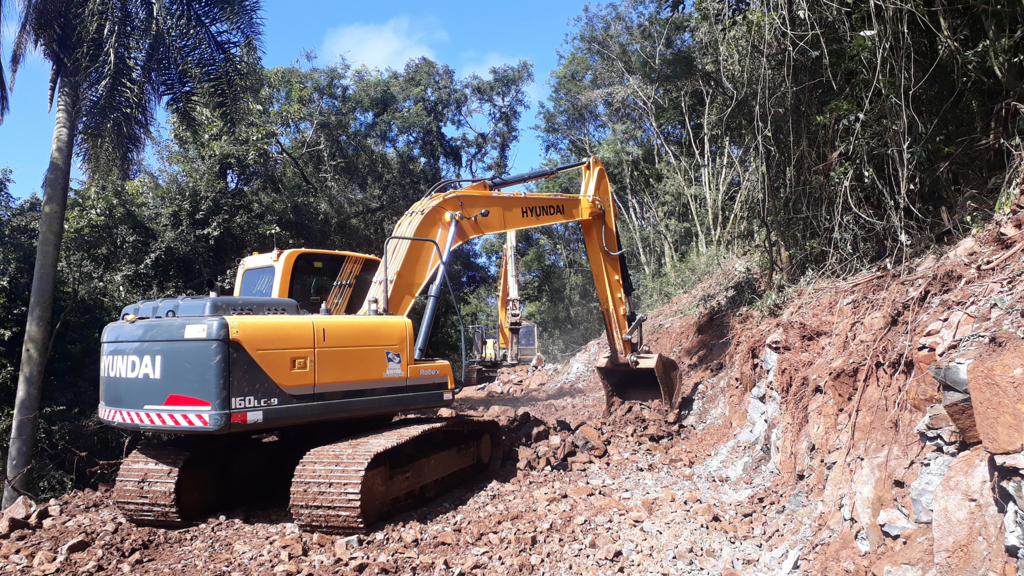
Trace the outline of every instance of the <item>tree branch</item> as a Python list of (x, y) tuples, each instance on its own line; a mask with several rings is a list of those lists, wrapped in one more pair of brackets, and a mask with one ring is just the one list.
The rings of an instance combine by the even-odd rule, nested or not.
[(278, 145), (281, 151), (292, 163), (295, 167), (303, 181), (310, 187), (315, 189), (316, 187), (307, 176), (296, 158), (291, 155), (279, 138), (275, 137), (275, 141)]

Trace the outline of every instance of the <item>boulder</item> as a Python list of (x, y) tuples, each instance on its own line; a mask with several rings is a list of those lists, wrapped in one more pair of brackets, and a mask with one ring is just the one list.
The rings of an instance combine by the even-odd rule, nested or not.
[(933, 494), (934, 507), (933, 516), (934, 560), (937, 566), (948, 568), (951, 573), (985, 573), (989, 570), (997, 574), (1002, 572), (1005, 555), (1003, 547), (1003, 515), (998, 512), (992, 491), (989, 457), (980, 447), (957, 455)]
[(971, 398), (974, 405), (974, 415), (980, 439), (988, 452), (998, 454), (1020, 453), (1024, 448), (1024, 413), (1020, 408), (1024, 403), (1024, 341), (1017, 337), (1007, 342), (996, 356), (977, 360), (971, 367)]
[(22, 495), (14, 503), (3, 512), (3, 518), (7, 519), (10, 518), (27, 522), (31, 515), (35, 504), (26, 496)]

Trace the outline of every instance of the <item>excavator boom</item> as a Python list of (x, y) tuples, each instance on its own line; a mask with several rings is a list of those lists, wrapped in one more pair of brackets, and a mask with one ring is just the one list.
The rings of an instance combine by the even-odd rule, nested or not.
[[(677, 368), (672, 360), (659, 354), (650, 354), (642, 344), (642, 316), (635, 317), (630, 303), (632, 288), (618, 239), (615, 206), (606, 170), (596, 157), (583, 162), (502, 179), (481, 180), (461, 189), (428, 195), (415, 204), (399, 221), (394, 231), (394, 237), (430, 239), (449, 250), (478, 236), (576, 221), (580, 222), (609, 345), (609, 355), (598, 364), (609, 408), (616, 399), (660, 398), (667, 407), (677, 407)], [(369, 310), (371, 299), (382, 303), (389, 314), (406, 315), (417, 297), (437, 271), (447, 253), (439, 253), (432, 243), (400, 239), (389, 243), (382, 266), (369, 291), (362, 312)], [(501, 187), (553, 176), (561, 171), (582, 168), (583, 178), (579, 195), (502, 192)], [(420, 328), (421, 336), (431, 328), (429, 312)]]

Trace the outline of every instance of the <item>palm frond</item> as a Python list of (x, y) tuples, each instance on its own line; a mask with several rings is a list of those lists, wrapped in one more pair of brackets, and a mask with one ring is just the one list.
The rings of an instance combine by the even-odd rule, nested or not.
[[(182, 129), (199, 130), (210, 111), (229, 127), (242, 119), (259, 76), (262, 26), (260, 0), (21, 0), (22, 20), (12, 48), (10, 84), (30, 48), (40, 48), (51, 65), (49, 96), (51, 106), (57, 92), (66, 88), (77, 90), (77, 154), (89, 172), (110, 171), (124, 176), (141, 157), (155, 121), (157, 107), (163, 99)], [(4, 76), (0, 76), (0, 119), (6, 108), (7, 89)]]

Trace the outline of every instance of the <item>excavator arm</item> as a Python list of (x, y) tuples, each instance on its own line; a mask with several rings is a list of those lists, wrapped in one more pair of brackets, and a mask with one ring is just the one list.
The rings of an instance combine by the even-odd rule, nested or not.
[[(615, 399), (647, 399), (658, 396), (669, 406), (677, 406), (676, 390), (677, 368), (674, 361), (659, 354), (650, 354), (642, 342), (643, 315), (635, 318), (630, 305), (631, 287), (621, 254), (616, 227), (616, 211), (607, 174), (599, 160), (592, 158), (581, 163), (508, 178), (496, 178), (476, 181), (461, 189), (428, 195), (414, 205), (398, 222), (381, 266), (360, 312), (366, 314), (375, 298), (384, 313), (404, 316), (454, 247), (483, 235), (576, 221), (580, 222), (609, 345), (609, 354), (598, 363), (610, 407)], [(580, 194), (539, 194), (500, 190), (506, 186), (553, 176), (559, 172), (582, 167), (583, 177)], [(429, 333), (433, 313), (429, 304), (419, 331), (423, 342)], [(414, 240), (404, 238), (428, 239), (437, 243)]]
[(518, 263), (516, 255), (516, 231), (512, 230), (507, 232), (506, 242), (503, 248), (501, 266), (499, 276), (498, 310), (499, 318), (498, 327), (499, 345), (501, 349), (507, 351), (507, 363), (514, 365), (519, 363), (519, 332), (522, 325), (522, 309), (519, 295), (518, 274)]

